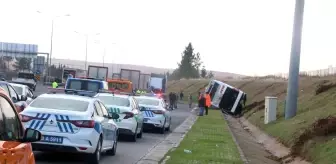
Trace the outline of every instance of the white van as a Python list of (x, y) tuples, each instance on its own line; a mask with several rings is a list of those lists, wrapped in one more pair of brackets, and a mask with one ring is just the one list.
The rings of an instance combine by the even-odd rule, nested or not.
[(205, 90), (207, 92), (209, 92), (211, 98), (211, 102), (212, 106), (219, 108), (230, 114), (237, 115), (241, 113), (246, 100), (246, 93), (227, 84), (217, 80), (211, 80)]

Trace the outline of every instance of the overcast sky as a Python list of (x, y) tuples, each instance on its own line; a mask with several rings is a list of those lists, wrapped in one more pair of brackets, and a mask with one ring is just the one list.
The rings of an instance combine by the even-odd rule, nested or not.
[[(51, 21), (53, 17), (69, 14), (71, 16), (56, 18), (54, 22), (54, 32), (53, 57), (57, 58), (85, 60), (85, 33), (89, 34), (88, 57), (89, 61), (102, 62), (105, 46), (106, 52), (105, 62), (135, 64), (166, 68), (176, 68), (181, 58), (181, 54), (188, 43), (192, 42), (196, 52), (200, 52), (202, 59), (207, 69), (251, 75), (262, 75), (272, 73), (287, 72), (288, 70), (294, 9), (294, 0), (165, 0), (113, 0), (106, 1), (98, 0), (92, 1), (78, 0), (0, 0), (1, 7), (0, 14), (1, 19), (0, 32), (0, 41), (33, 44), (38, 44), (40, 52), (50, 52)], [(330, 65), (336, 65), (336, 0), (306, 0), (302, 51), (301, 60), (301, 70), (312, 70), (326, 68)]]

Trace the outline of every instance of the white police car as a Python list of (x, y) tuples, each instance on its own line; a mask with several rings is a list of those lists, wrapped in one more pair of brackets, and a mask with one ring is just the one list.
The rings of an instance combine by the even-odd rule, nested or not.
[(105, 152), (109, 155), (115, 155), (117, 147), (118, 128), (113, 119), (118, 119), (118, 115), (109, 115), (106, 108), (101, 101), (95, 98), (75, 95), (59, 94), (42, 94), (34, 100), (31, 103), (24, 111), (20, 113), (25, 127), (35, 129), (42, 133), (42, 137), (40, 142), (33, 143), (33, 149), (40, 151), (52, 151), (82, 153), (88, 153), (89, 162), (93, 164), (98, 164), (101, 156), (101, 152)]
[(118, 126), (119, 130), (119, 134), (124, 135), (130, 136), (131, 139), (134, 143), (137, 139), (138, 138), (142, 138), (143, 126), (143, 116), (135, 99), (131, 96), (118, 94), (106, 93), (97, 93), (96, 98), (100, 99), (106, 106), (108, 110), (109, 113), (115, 113), (119, 115), (119, 118), (115, 120), (115, 121)]
[(155, 97), (143, 96), (135, 96), (134, 98), (136, 99), (140, 107), (141, 112), (143, 113), (144, 119), (144, 128), (147, 129), (155, 129), (159, 128), (160, 129), (160, 133), (164, 134), (165, 132), (170, 130), (171, 122), (171, 116), (170, 111), (166, 110), (166, 105), (163, 99)]

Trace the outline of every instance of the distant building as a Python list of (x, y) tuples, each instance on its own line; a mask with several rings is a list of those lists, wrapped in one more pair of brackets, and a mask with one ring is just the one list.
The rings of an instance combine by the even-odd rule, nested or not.
[(45, 63), (46, 61), (44, 56), (38, 56), (38, 45), (32, 44), (24, 44), (14, 43), (0, 42), (0, 69), (3, 70), (10, 71), (14, 71), (15, 69), (14, 65), (18, 59), (23, 57), (26, 58), (30, 58), (32, 62), (31, 61), (30, 67), (33, 69), (29, 71), (33, 71), (34, 73), (43, 74), (45, 70)]

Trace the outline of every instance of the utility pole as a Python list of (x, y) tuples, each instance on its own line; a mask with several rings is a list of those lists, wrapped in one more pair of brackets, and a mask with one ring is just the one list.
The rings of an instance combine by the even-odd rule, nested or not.
[[(50, 45), (51, 44), (50, 46), (49, 59), (48, 63), (49, 61), (49, 65), (52, 65), (51, 64), (51, 59), (53, 48), (53, 40), (54, 26), (54, 19), (52, 19), (51, 35)], [(48, 76), (50, 76), (51, 72), (50, 66), (48, 68)]]
[(105, 61), (106, 49), (105, 47), (104, 49), (103, 56), (103, 67), (105, 62), (104, 61)]
[(86, 40), (86, 50), (85, 63), (85, 71), (87, 71), (87, 64), (88, 50), (88, 34), (85, 34)]
[(296, 0), (295, 7), (294, 20), (292, 38), (291, 53), (290, 62), (289, 73), (288, 82), (287, 93), (286, 102), (285, 115), (285, 119), (289, 119), (295, 116), (296, 115), (297, 107), (298, 90), (299, 82), (300, 57), (301, 47), (302, 30), (303, 22), (304, 8), (304, 4), (305, 0)]

